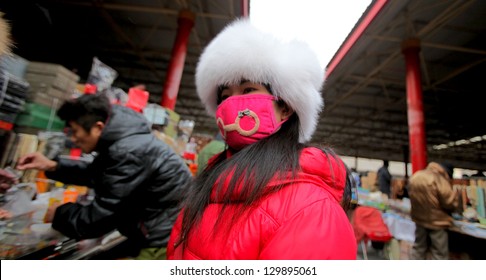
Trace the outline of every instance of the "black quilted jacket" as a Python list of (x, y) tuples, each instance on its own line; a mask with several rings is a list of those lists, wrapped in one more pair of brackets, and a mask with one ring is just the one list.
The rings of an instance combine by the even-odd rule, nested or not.
[(83, 239), (99, 237), (115, 229), (143, 248), (166, 246), (174, 222), (179, 210), (178, 205), (184, 192), (185, 186), (191, 177), (188, 169), (180, 157), (167, 145), (154, 137), (144, 116), (124, 107), (114, 106), (112, 114), (106, 124), (96, 148), (98, 154), (92, 163), (61, 159), (55, 172), (46, 172), (47, 177), (69, 184), (85, 185), (93, 188), (95, 192), (95, 200), (89, 205), (70, 203), (57, 207), (52, 227), (70, 238)]

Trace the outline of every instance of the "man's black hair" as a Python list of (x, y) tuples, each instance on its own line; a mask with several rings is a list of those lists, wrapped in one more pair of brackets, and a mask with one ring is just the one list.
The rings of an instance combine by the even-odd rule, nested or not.
[(58, 110), (57, 114), (61, 120), (65, 121), (67, 126), (70, 122), (74, 122), (78, 124), (85, 130), (89, 132), (96, 122), (101, 121), (105, 124), (111, 112), (111, 106), (109, 100), (106, 95), (98, 94), (90, 94), (92, 95), (85, 94), (78, 98), (66, 101)]

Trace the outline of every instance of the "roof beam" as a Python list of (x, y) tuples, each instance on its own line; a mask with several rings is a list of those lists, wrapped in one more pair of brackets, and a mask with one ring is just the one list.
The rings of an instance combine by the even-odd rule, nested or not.
[(101, 0), (97, 0), (92, 2), (92, 6), (97, 8), (100, 13), (105, 20), (111, 28), (121, 39), (127, 43), (133, 48), (137, 55), (145, 66), (150, 69), (155, 77), (162, 80), (162, 76), (157, 70), (154, 65), (145, 58), (143, 53), (139, 49), (138, 47), (116, 22), (112, 17), (105, 9), (105, 3), (101, 2)]
[[(447, 44), (434, 43), (425, 41), (421, 41), (421, 46), (431, 48), (441, 49), (446, 50), (458, 52), (468, 53), (475, 54), (486, 55), (486, 50), (468, 48), (464, 47), (455, 46)], [(402, 38), (387, 36), (376, 35), (370, 34), (365, 35), (371, 38), (382, 41), (401, 43), (403, 40)]]
[[(171, 9), (157, 7), (153, 6), (133, 5), (124, 4), (116, 3), (102, 3), (103, 8), (109, 10), (113, 10), (131, 12), (137, 12), (146, 13), (159, 14), (177, 17), (180, 11)], [(211, 18), (227, 20), (231, 20), (233, 18), (229, 15), (215, 14), (211, 13), (199, 12), (195, 12), (197, 17)], [(55, 2), (75, 6), (79, 6), (93, 8), (97, 6), (91, 2), (82, 2), (66, 1), (54, 0), (51, 2)]]
[(437, 81), (431, 85), (431, 88), (433, 88), (438, 85), (443, 83), (466, 71), (471, 68), (476, 66), (486, 61), (486, 57), (484, 58), (467, 64), (455, 70), (448, 75), (441, 79), (442, 80)]

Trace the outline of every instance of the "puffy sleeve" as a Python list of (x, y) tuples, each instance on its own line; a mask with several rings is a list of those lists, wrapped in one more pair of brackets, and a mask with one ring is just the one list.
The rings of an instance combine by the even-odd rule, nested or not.
[(141, 176), (145, 168), (138, 158), (129, 153), (119, 153), (110, 155), (106, 162), (106, 168), (104, 169), (101, 182), (95, 182), (103, 186), (97, 186), (97, 193), (94, 201), (90, 205), (84, 206), (80, 204), (70, 203), (58, 207), (53, 221), (53, 228), (70, 237), (81, 239), (98, 237), (116, 228), (116, 221), (118, 212), (125, 207), (130, 207), (129, 199), (132, 192), (143, 183), (144, 176)]
[(46, 171), (45, 173), (48, 178), (68, 184), (73, 184), (85, 186), (89, 186), (90, 187), (92, 183), (90, 179), (91, 179), (89, 167), (89, 163), (79, 160), (59, 159), (57, 160), (58, 164), (55, 171)]

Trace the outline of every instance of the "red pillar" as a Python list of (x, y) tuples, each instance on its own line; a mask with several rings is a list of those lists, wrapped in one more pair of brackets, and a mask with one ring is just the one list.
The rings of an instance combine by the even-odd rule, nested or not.
[(412, 173), (425, 168), (427, 164), (427, 156), (425, 132), (425, 127), (423, 107), (423, 100), (421, 82), (421, 75), (419, 59), (420, 45), (420, 41), (417, 39), (410, 39), (402, 42), (402, 51), (404, 55), (406, 64), (406, 81), (408, 116), (409, 137), (411, 164), (412, 162)]
[(186, 56), (188, 39), (192, 28), (194, 24), (195, 16), (193, 13), (188, 10), (181, 10), (178, 20), (178, 27), (176, 39), (173, 47), (171, 61), (170, 61), (163, 91), (161, 105), (174, 111), (184, 66), (185, 58)]
[(242, 13), (240, 14), (244, 17), (248, 17), (249, 15), (249, 0), (241, 0), (241, 7)]

